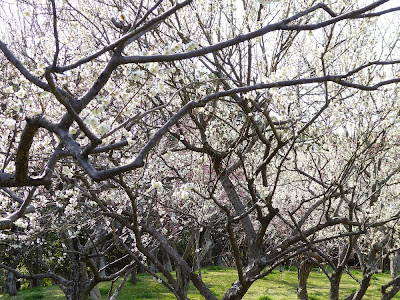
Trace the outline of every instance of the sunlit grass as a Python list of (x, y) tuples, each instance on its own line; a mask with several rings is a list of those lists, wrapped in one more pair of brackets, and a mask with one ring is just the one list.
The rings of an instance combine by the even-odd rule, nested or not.
[[(296, 299), (297, 275), (296, 269), (292, 268), (283, 272), (274, 271), (267, 277), (256, 282), (250, 289), (247, 294), (243, 299), (254, 300), (279, 300)], [(172, 293), (160, 283), (159, 283), (152, 277), (146, 274), (137, 274), (137, 285), (132, 285), (128, 280), (118, 298), (120, 300), (143, 299), (153, 299), (166, 300), (175, 299)], [(202, 272), (204, 281), (217, 298), (221, 299), (224, 293), (236, 279), (236, 275), (235, 270), (224, 268), (212, 268), (204, 268)], [(12, 298), (6, 295), (0, 295), (0, 300), (7, 300), (64, 299), (64, 295), (57, 286), (53, 286), (28, 289), (19, 291), (18, 296)], [(329, 299), (329, 282), (324, 273), (314, 270), (310, 275), (308, 286), (308, 292), (310, 300), (322, 300)], [(370, 300), (381, 298), (380, 290), (380, 286), (390, 280), (389, 274), (375, 274), (372, 279), (367, 294), (363, 299)], [(347, 274), (343, 276), (340, 288), (340, 299), (343, 299), (357, 289), (357, 283)], [(189, 290), (188, 299), (204, 299), (191, 284)], [(100, 290), (105, 300), (111, 283), (101, 283)], [(361, 271), (356, 270), (352, 272), (357, 278), (361, 278)], [(400, 299), (399, 295), (392, 299)], [(118, 282), (114, 286), (116, 289)]]

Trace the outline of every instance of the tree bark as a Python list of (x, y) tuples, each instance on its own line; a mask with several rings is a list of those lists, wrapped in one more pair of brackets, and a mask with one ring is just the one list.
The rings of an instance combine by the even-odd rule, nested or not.
[[(390, 282), (386, 284), (381, 287), (382, 296), (381, 300), (389, 300), (393, 298), (400, 290), (400, 276), (398, 277), (397, 277)], [(386, 292), (386, 291), (388, 288), (392, 288), (390, 290)]]
[(398, 267), (398, 260), (399, 256), (397, 252), (391, 254), (389, 258), (390, 266), (390, 272), (392, 279), (396, 278), (397, 277)]
[[(177, 291), (178, 295), (182, 295), (183, 299), (187, 299), (188, 288), (190, 280), (189, 276), (185, 273), (182, 267), (178, 264), (176, 264), (176, 277), (179, 290)], [(193, 231), (187, 243), (183, 254), (182, 255), (183, 260), (185, 260), (188, 258), (191, 251), (194, 245), (195, 235)]]
[(66, 298), (66, 300), (86, 300), (87, 298), (88, 297), (83, 296), (80, 291), (79, 285), (78, 283), (74, 281), (72, 285), (66, 288), (64, 291)]
[(382, 296), (381, 300), (391, 300), (400, 290), (400, 285), (397, 285), (393, 286), (391, 290), (387, 292), (385, 292)]
[(135, 264), (131, 272), (131, 282), (134, 286), (136, 284), (136, 280), (137, 268), (137, 264)]
[(243, 284), (238, 280), (233, 284), (225, 294), (223, 298), (223, 300), (235, 300), (242, 299), (245, 295), (251, 286), (253, 282), (252, 279), (259, 274), (264, 269), (266, 265), (265, 261), (259, 260), (261, 261), (253, 261), (252, 264), (247, 267), (246, 271), (243, 275)]
[(100, 272), (100, 276), (101, 276), (105, 277), (106, 275), (106, 271), (104, 267), (106, 266), (105, 258), (104, 256), (100, 256), (99, 259), (99, 269), (101, 270)]
[(188, 289), (189, 283), (189, 277), (184, 273), (182, 269), (178, 266), (176, 269), (176, 275), (177, 281), (179, 288), (178, 294), (183, 296), (182, 300), (186, 300), (187, 298)]
[(298, 299), (301, 300), (308, 300), (307, 286), (307, 282), (308, 278), (313, 266), (314, 266), (314, 263), (308, 259), (303, 259), (300, 264), (298, 268), (298, 286), (297, 291)]
[(364, 275), (360, 284), (358, 290), (344, 300), (362, 300), (370, 284), (371, 276), (372, 278), (373, 273), (369, 273), (368, 275)]
[(342, 273), (341, 271), (339, 272), (334, 272), (332, 275), (330, 285), (330, 300), (339, 300), (339, 286)]
[(99, 289), (99, 285), (97, 284), (90, 292), (90, 296), (92, 300), (102, 300), (102, 297)]
[(17, 294), (16, 282), (16, 278), (13, 272), (8, 272), (6, 279), (6, 289), (7, 293), (11, 296), (16, 296)]

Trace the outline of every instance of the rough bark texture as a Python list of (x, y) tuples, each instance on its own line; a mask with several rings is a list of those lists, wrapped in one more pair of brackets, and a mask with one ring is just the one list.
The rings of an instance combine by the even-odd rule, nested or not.
[(135, 264), (131, 272), (131, 282), (134, 286), (136, 284), (136, 280), (137, 268), (137, 264)]
[(359, 286), (358, 290), (348, 297), (347, 296), (346, 300), (362, 300), (370, 284), (371, 276), (372, 278), (373, 273), (369, 274), (371, 275), (364, 276)]
[[(190, 280), (189, 276), (185, 273), (182, 267), (177, 264), (176, 267), (176, 278), (179, 290), (177, 291), (179, 295), (181, 295), (185, 298), (182, 298), (186, 300), (188, 291), (188, 288)], [(182, 257), (184, 260), (188, 259), (189, 255), (194, 244), (195, 235), (196, 234), (192, 233), (186, 245), (186, 247)]]
[(398, 261), (399, 257), (398, 253), (394, 253), (389, 256), (390, 265), (390, 273), (393, 279), (396, 278), (398, 270)]
[(81, 295), (79, 291), (79, 287), (75, 286), (77, 285), (75, 284), (69, 287), (64, 291), (66, 298), (66, 300), (84, 300), (82, 297), (81, 299)]
[(99, 285), (97, 284), (90, 292), (90, 296), (92, 300), (102, 300), (102, 297), (99, 289)]
[(186, 300), (187, 298), (188, 289), (189, 283), (189, 278), (183, 271), (179, 266), (176, 270), (176, 276), (179, 287), (178, 295), (179, 294), (181, 295), (185, 298), (182, 298), (182, 300)]
[[(70, 254), (70, 263), (71, 267), (69, 275), (69, 283), (63, 290), (66, 296), (66, 300), (84, 300), (88, 299), (90, 292), (91, 291), (87, 289), (86, 284), (88, 280), (86, 264), (80, 260), (80, 256), (77, 254)], [(79, 248), (76, 241), (70, 241), (70, 248), (73, 249), (79, 250)]]
[(105, 258), (104, 256), (100, 256), (99, 259), (99, 269), (101, 270), (100, 272), (100, 276), (106, 276), (106, 272), (105, 268), (106, 264)]
[(308, 300), (307, 285), (307, 281), (310, 273), (314, 264), (313, 262), (308, 259), (305, 259), (300, 262), (300, 264), (298, 268), (298, 286), (297, 291), (298, 299), (301, 300)]
[[(381, 299), (384, 300), (388, 300), (393, 298), (400, 290), (400, 277), (396, 277), (396, 278), (392, 280), (392, 281), (381, 287), (382, 297)], [(389, 288), (391, 289), (389, 291), (385, 291)]]
[(389, 300), (393, 298), (400, 290), (400, 285), (397, 285), (395, 286), (389, 291), (383, 294), (381, 300)]
[(245, 294), (249, 288), (251, 286), (245, 286), (247, 287), (242, 286), (237, 280), (231, 287), (227, 293), (224, 296), (223, 300), (231, 300), (242, 299)]
[(11, 296), (16, 296), (17, 294), (16, 282), (16, 278), (13, 272), (8, 272), (6, 279), (6, 289), (7, 293)]
[(231, 287), (225, 295), (224, 294), (223, 300), (233, 300), (242, 299), (247, 292), (248, 290), (251, 286), (253, 282), (252, 279), (259, 274), (264, 269), (266, 265), (265, 261), (261, 260), (254, 260), (247, 268), (245, 273), (244, 274), (244, 285), (243, 285), (237, 280)]
[(336, 273), (332, 274), (330, 285), (330, 300), (339, 300), (339, 286), (342, 273), (340, 272), (338, 273), (334, 272)]

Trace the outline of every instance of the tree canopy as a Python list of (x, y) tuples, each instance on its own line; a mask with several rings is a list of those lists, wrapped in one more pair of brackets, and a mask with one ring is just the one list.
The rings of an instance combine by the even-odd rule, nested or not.
[[(129, 275), (137, 266), (153, 275), (179, 299), (186, 299), (188, 283), (192, 283), (206, 299), (216, 299), (201, 277), (201, 263), (225, 264), (237, 268), (237, 279), (225, 294), (224, 299), (241, 299), (256, 280), (265, 278), (281, 264), (296, 263), (299, 267), (298, 299), (307, 299), (306, 278), (311, 266), (319, 265), (330, 279), (330, 299), (338, 299), (340, 279), (352, 261), (364, 271), (358, 289), (346, 299), (363, 299), (373, 274), (383, 270), (387, 258), (391, 260), (393, 281), (382, 287), (382, 299), (391, 299), (400, 289), (394, 263), (399, 247), (399, 145), (400, 20), (396, 0), (315, 1), (311, 0), (264, 1), (258, 0), (157, 0), (136, 1), (15, 0), (1, 1), (0, 16), (0, 119), (0, 228), (1, 266), (12, 276), (30, 279), (53, 278), (69, 299), (102, 298), (96, 291), (97, 283)], [(34, 254), (35, 260), (25, 259)]]

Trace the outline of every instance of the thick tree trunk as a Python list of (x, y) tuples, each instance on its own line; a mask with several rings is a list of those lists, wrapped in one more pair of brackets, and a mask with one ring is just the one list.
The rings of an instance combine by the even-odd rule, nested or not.
[(69, 282), (68, 286), (63, 286), (62, 291), (63, 289), (64, 295), (65, 293), (66, 300), (87, 300), (90, 298), (89, 297), (94, 300), (102, 300), (102, 299), (98, 285), (96, 285), (93, 289), (89, 291), (89, 290), (85, 284), (86, 281), (83, 276), (78, 276)]
[[(400, 276), (398, 277), (397, 277), (387, 284), (381, 287), (382, 296), (381, 300), (389, 300), (393, 298), (400, 290)], [(391, 289), (389, 291), (385, 291), (389, 288)]]
[(6, 289), (7, 293), (11, 296), (16, 296), (17, 294), (16, 282), (16, 278), (13, 272), (8, 272), (6, 279)]
[[(41, 281), (38, 279), (37, 278), (33, 278), (31, 281), (30, 287), (37, 287), (41, 285)], [(39, 274), (39, 268), (36, 268), (34, 265), (34, 274)]]
[(238, 300), (243, 298), (243, 297), (247, 292), (250, 287), (250, 285), (246, 286), (242, 286), (239, 282), (240, 281), (236, 281), (231, 287), (225, 295), (224, 294), (223, 300)]
[(342, 272), (338, 272), (340, 273), (333, 273), (331, 278), (330, 287), (330, 300), (339, 300), (339, 288)]
[(90, 292), (90, 296), (92, 300), (102, 300), (102, 297), (99, 289), (99, 285), (97, 284)]
[(399, 256), (397, 252), (396, 252), (392, 254), (391, 254), (389, 258), (390, 266), (390, 273), (393, 279), (397, 277), (398, 267), (398, 262)]
[(99, 259), (99, 269), (101, 270), (100, 272), (100, 276), (105, 277), (106, 275), (106, 271), (104, 267), (106, 266), (105, 258), (104, 256), (100, 256)]
[(64, 291), (67, 300), (87, 300), (91, 295), (91, 291), (86, 288), (85, 285), (88, 282), (87, 267), (85, 263), (81, 262), (78, 255), (71, 255), (70, 263), (71, 267), (69, 274), (69, 282), (68, 286), (65, 286)]
[(244, 274), (244, 285), (243, 285), (237, 280), (224, 295), (223, 300), (238, 300), (243, 298), (251, 286), (253, 282), (251, 279), (253, 278), (261, 272), (265, 267), (265, 263), (262, 261), (254, 261), (249, 264), (249, 266)]
[(308, 300), (307, 285), (307, 281), (310, 273), (314, 264), (313, 262), (307, 259), (304, 259), (300, 264), (298, 268), (298, 286), (297, 291), (298, 299), (301, 300)]
[[(39, 254), (39, 250), (37, 248), (36, 253), (31, 253), (34, 254), (34, 257), (31, 262), (32, 273), (35, 274), (39, 274), (40, 272)], [(38, 278), (32, 278), (30, 282), (30, 287), (36, 287), (40, 286), (41, 282)], [(28, 267), (29, 269), (29, 266)]]
[(224, 246), (221, 240), (221, 238), (220, 238), (216, 240), (215, 243), (212, 248), (212, 256), (214, 257), (213, 260), (213, 264), (218, 266), (222, 266), (222, 255), (221, 257), (224, 247)]
[[(39, 274), (40, 272), (40, 261), (42, 257), (42, 248), (40, 244), (36, 244), (34, 254), (34, 259), (32, 259), (32, 268), (33, 274)], [(33, 278), (31, 281), (31, 287), (36, 287), (41, 285), (41, 280), (37, 279), (38, 278)]]
[(187, 298), (188, 289), (189, 285), (189, 281), (190, 281), (188, 277), (182, 270), (180, 267), (177, 267), (176, 270), (176, 274), (177, 282), (179, 287), (178, 294), (184, 297), (183, 299), (186, 300)]
[(131, 272), (131, 282), (134, 286), (136, 283), (136, 279), (137, 269), (137, 265), (136, 263), (133, 267), (132, 271)]
[(370, 281), (373, 274), (372, 273), (368, 273), (370, 274), (363, 276), (362, 280), (359, 286), (358, 290), (344, 300), (362, 300), (370, 284)]
[(2, 283), (5, 283), (7, 271), (6, 273), (5, 269), (0, 269), (0, 283), (1, 281), (0, 288), (0, 292), (1, 294), (6, 293), (6, 289), (5, 284)]
[(397, 285), (393, 286), (391, 290), (383, 294), (381, 300), (389, 300), (393, 299), (393, 298), (400, 290), (400, 285)]
[(168, 272), (172, 272), (173, 270), (171, 260), (169, 256), (165, 251), (161, 251), (162, 262), (165, 268)]
[(66, 291), (65, 289), (64, 291), (66, 298), (66, 300), (85, 300), (88, 298), (83, 296), (82, 295), (80, 291), (79, 284), (75, 283), (71, 286), (67, 287)]

